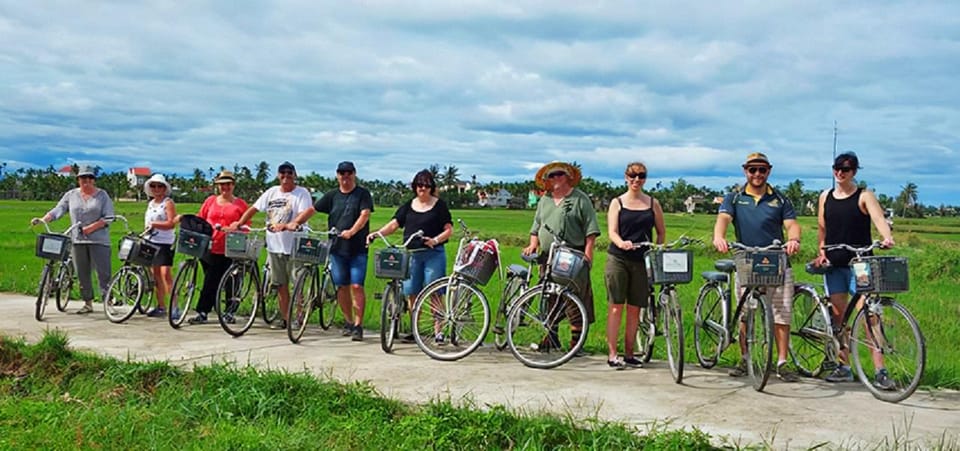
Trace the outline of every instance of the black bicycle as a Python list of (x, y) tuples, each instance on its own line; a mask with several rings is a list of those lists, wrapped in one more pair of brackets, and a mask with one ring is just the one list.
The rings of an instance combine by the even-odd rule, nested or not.
[(411, 339), (413, 331), (412, 321), (405, 321), (406, 313), (411, 309), (405, 296), (403, 295), (402, 282), (409, 277), (411, 255), (415, 252), (407, 249), (411, 242), (415, 239), (421, 239), (425, 233), (420, 229), (413, 234), (400, 246), (394, 245), (379, 233), (375, 234), (386, 244), (387, 248), (376, 251), (374, 255), (374, 267), (375, 277), (388, 280), (387, 284), (381, 297), (380, 330), (380, 340), (382, 350), (387, 353), (392, 353), (393, 345), (397, 336), (409, 334)]

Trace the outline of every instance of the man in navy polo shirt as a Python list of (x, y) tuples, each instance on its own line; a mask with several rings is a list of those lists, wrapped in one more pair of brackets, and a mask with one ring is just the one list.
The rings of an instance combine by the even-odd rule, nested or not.
[[(796, 220), (796, 214), (790, 201), (767, 183), (772, 167), (766, 155), (756, 152), (748, 155), (743, 166), (746, 182), (743, 189), (726, 195), (719, 209), (714, 231), (713, 243), (717, 250), (726, 253), (729, 249), (725, 236), (729, 225), (733, 223), (737, 241), (748, 246), (768, 246), (775, 240), (785, 243), (786, 254), (792, 255), (799, 251), (801, 230)], [(776, 369), (778, 378), (786, 382), (794, 382), (798, 380), (797, 374), (787, 368), (793, 291), (793, 274), (791, 268), (786, 268), (783, 286), (767, 292), (774, 316), (774, 332), (778, 353)], [(746, 362), (742, 357), (739, 364), (729, 374), (735, 377), (741, 377), (747, 374)], [(741, 324), (740, 343), (742, 355), (746, 353), (745, 332)], [(784, 241), (784, 227), (788, 238)]]

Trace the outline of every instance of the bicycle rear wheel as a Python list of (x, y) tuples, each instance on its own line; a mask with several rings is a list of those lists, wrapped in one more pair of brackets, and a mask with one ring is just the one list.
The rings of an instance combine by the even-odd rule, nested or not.
[(898, 402), (910, 396), (917, 388), (924, 372), (926, 353), (925, 340), (916, 320), (906, 308), (892, 299), (883, 297), (872, 299), (864, 304), (854, 320), (851, 332), (850, 346), (852, 361), (860, 380), (876, 398), (889, 402)]
[(746, 316), (746, 330), (747, 350), (749, 357), (748, 374), (756, 391), (762, 391), (767, 383), (772, 366), (773, 351), (774, 345), (773, 320), (772, 310), (768, 307), (764, 296), (752, 291), (747, 294), (746, 304), (741, 313)]
[(482, 343), (489, 328), (490, 318), (489, 306), (483, 293), (467, 281), (455, 276), (445, 278), (448, 283), (432, 284), (418, 296), (414, 307), (413, 318), (414, 338), (421, 350), (430, 357), (438, 360), (451, 361), (460, 359), (470, 354)]
[(833, 346), (832, 330), (829, 313), (826, 307), (821, 304), (819, 296), (813, 287), (805, 285), (796, 285), (794, 289), (789, 349), (791, 358), (799, 373), (808, 377), (817, 377), (823, 370), (826, 362), (831, 362), (829, 355), (833, 353), (828, 350)]
[(660, 297), (661, 316), (663, 317), (663, 329), (665, 337), (668, 362), (675, 382), (679, 384), (682, 382), (684, 366), (684, 336), (681, 309), (677, 295), (677, 291), (671, 288), (661, 292)]
[[(588, 333), (587, 312), (581, 300), (569, 290), (565, 290), (558, 294), (545, 290), (540, 285), (527, 290), (512, 306), (507, 321), (507, 333), (508, 345), (516, 358), (525, 365), (532, 368), (547, 369), (559, 366), (567, 362), (582, 348)], [(581, 327), (579, 335), (573, 331), (575, 327)]]
[(255, 320), (259, 305), (260, 297), (260, 283), (255, 262), (242, 262), (240, 263), (233, 263), (223, 276), (219, 284), (215, 305), (221, 327), (229, 334), (236, 337), (241, 336), (249, 330)]
[(45, 313), (46, 305), (53, 288), (53, 283), (54, 273), (53, 262), (49, 262), (44, 265), (41, 275), (41, 278), (38, 287), (38, 295), (35, 306), (35, 319), (38, 321), (43, 321), (43, 317)]
[(704, 368), (711, 368), (715, 366), (725, 346), (725, 339), (727, 319), (726, 306), (727, 302), (724, 291), (717, 285), (710, 283), (701, 287), (695, 306), (694, 332), (695, 346), (699, 363)]
[(641, 309), (636, 336), (636, 345), (640, 357), (643, 363), (647, 363), (651, 360), (654, 348), (654, 344), (656, 335), (656, 307), (652, 293), (648, 301), (648, 306)]
[(197, 306), (201, 289), (197, 286), (198, 266), (198, 261), (192, 257), (182, 263), (177, 273), (171, 294), (171, 299), (170, 306), (168, 310), (168, 323), (175, 329), (181, 327), (184, 321), (187, 317), (191, 306)]
[(514, 276), (509, 278), (507, 283), (502, 293), (493, 325), (494, 341), (496, 349), (500, 351), (504, 350), (507, 346), (506, 330), (507, 328), (506, 322), (510, 305), (519, 295), (523, 289), (524, 279), (518, 276)]
[(112, 278), (108, 286), (106, 298), (103, 303), (105, 315), (111, 322), (122, 323), (131, 317), (139, 308), (139, 303), (144, 294), (145, 283), (139, 270), (131, 266), (123, 266)]
[(74, 269), (71, 259), (61, 263), (57, 271), (57, 275), (55, 280), (56, 292), (56, 299), (57, 309), (62, 312), (66, 311), (69, 302), (74, 280)]
[(320, 291), (319, 306), (319, 319), (320, 325), (323, 330), (328, 330), (334, 323), (339, 307), (337, 296), (337, 288), (334, 283), (328, 266), (323, 272), (322, 277), (322, 283)]
[(320, 300), (320, 277), (316, 268), (312, 268), (309, 270), (300, 271), (295, 282), (288, 309), (288, 314), (287, 331), (288, 337), (292, 343), (298, 343), (302, 337), (307, 325), (310, 320), (313, 308)]

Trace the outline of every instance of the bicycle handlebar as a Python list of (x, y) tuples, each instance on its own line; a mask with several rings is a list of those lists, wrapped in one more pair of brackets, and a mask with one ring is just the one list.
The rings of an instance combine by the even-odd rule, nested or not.
[(887, 249), (880, 240), (878, 240), (865, 247), (856, 247), (841, 243), (840, 244), (826, 245), (820, 248), (826, 251), (839, 250), (847, 250), (853, 252), (859, 256), (875, 249)]
[(400, 247), (407, 248), (414, 239), (423, 237), (425, 233), (421, 230), (419, 230), (411, 235), (403, 244), (399, 246), (395, 245), (388, 240), (387, 241), (386, 237), (379, 231), (373, 234), (378, 237), (385, 243), (387, 247), (392, 248), (396, 248)]
[(738, 242), (728, 242), (729, 247), (741, 250), (753, 252), (757, 251), (761, 251), (780, 250), (784, 249), (784, 245), (778, 240), (774, 240), (770, 245), (764, 246), (748, 246)]
[(647, 241), (637, 243), (633, 243), (633, 249), (635, 249), (646, 246), (650, 247), (652, 249), (669, 249), (683, 247), (693, 244), (702, 244), (703, 240), (689, 238), (685, 236), (681, 236), (672, 242), (664, 244), (660, 244)]

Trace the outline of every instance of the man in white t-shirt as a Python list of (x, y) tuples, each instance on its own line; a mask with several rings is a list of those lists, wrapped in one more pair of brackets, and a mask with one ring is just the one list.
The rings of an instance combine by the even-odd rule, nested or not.
[(276, 327), (285, 330), (290, 296), (289, 285), (292, 281), (295, 267), (291, 256), (295, 242), (295, 232), (285, 230), (283, 225), (290, 222), (302, 211), (312, 206), (312, 198), (308, 190), (296, 184), (296, 171), (294, 165), (286, 160), (278, 166), (278, 178), (280, 184), (267, 189), (245, 213), (240, 220), (230, 225), (233, 229), (247, 222), (259, 211), (266, 213), (266, 224), (268, 231), (266, 235), (266, 243), (271, 271), (271, 283), (278, 287), (279, 308), (283, 319)]

